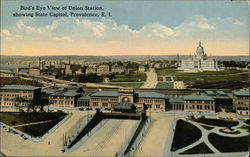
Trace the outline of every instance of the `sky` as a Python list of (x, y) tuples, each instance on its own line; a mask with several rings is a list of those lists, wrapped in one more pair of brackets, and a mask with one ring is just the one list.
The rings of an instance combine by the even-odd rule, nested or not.
[[(77, 0), (66, 1), (64, 0), (47, 0), (43, 1), (39, 0), (1, 0), (1, 55), (26, 55), (30, 56), (51, 55), (95, 55), (99, 56), (120, 55), (176, 55), (177, 53), (181, 55), (189, 55), (194, 53), (199, 41), (201, 41), (207, 55), (222, 56), (249, 55), (249, 19), (248, 4), (246, 0), (175, 0), (139, 0), (135, 1), (129, 0)], [(12, 15), (15, 13), (32, 13), (39, 12), (36, 8), (37, 6), (46, 7), (45, 11), (39, 13), (52, 13), (66, 12), (70, 15), (70, 12), (80, 13), (85, 12), (96, 13), (105, 12), (106, 16), (110, 12), (111, 16), (101, 17), (56, 17), (52, 16), (42, 17), (16, 17)], [(79, 11), (61, 10), (65, 6), (76, 6), (81, 7), (90, 6), (103, 7), (102, 11), (95, 11), (77, 10)], [(59, 12), (48, 10), (47, 6), (55, 6), (60, 8)], [(21, 10), (21, 6), (26, 7), (34, 7), (34, 10)]]

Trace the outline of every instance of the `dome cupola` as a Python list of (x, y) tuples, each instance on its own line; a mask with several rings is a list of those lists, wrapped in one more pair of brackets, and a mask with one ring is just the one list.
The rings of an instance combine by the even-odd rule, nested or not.
[(196, 50), (196, 53), (199, 54), (204, 54), (204, 50), (201, 44), (201, 42), (199, 42), (199, 44)]

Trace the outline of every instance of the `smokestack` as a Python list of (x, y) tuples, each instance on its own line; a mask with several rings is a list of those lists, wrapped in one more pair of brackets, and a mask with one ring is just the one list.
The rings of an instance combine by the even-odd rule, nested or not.
[(41, 58), (39, 56), (39, 64), (38, 62), (39, 66), (39, 70), (41, 70)]

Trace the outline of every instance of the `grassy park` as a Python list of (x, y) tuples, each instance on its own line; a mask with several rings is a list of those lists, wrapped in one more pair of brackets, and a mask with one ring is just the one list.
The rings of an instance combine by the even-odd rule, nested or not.
[(171, 151), (175, 151), (182, 148), (187, 146), (198, 140), (201, 136), (202, 134), (200, 130), (195, 126), (187, 122), (182, 120), (178, 120), (176, 126), (175, 130), (174, 137), (171, 148)]
[(202, 117), (200, 118), (194, 119), (194, 118), (190, 120), (192, 120), (199, 123), (210, 125), (221, 127), (231, 127), (235, 126), (239, 124), (239, 122), (235, 121), (231, 121), (219, 119), (210, 119)]
[(243, 81), (247, 81), (248, 79), (248, 71), (236, 70), (215, 71), (209, 71), (194, 73), (188, 73), (181, 71), (180, 71), (175, 68), (164, 68), (162, 69), (156, 69), (156, 70), (158, 77), (159, 78), (163, 76), (173, 76), (175, 81), (192, 81), (196, 80), (213, 81), (228, 81), (232, 80)]
[(220, 151), (223, 152), (247, 152), (249, 148), (250, 140), (250, 136), (236, 137), (229, 137), (221, 136), (217, 134), (213, 133), (210, 133), (208, 137), (210, 143), (216, 148)]
[(173, 87), (173, 83), (171, 82), (158, 82), (157, 86), (156, 87), (156, 88), (163, 89), (172, 89)]
[(115, 75), (112, 79), (111, 81), (114, 82), (142, 82), (146, 81), (146, 74), (144, 73), (130, 73), (122, 75), (118, 74), (120, 75)]
[(36, 113), (32, 112), (16, 113), (7, 113), (1, 112), (0, 115), (0, 121), (19, 130), (28, 134), (32, 136), (37, 137), (41, 136), (49, 130), (55, 125), (63, 119), (67, 114), (62, 112), (52, 113)]

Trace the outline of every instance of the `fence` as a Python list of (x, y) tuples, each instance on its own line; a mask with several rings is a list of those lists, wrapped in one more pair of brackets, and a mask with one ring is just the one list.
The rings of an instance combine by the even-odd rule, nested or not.
[(68, 147), (81, 132), (90, 122), (91, 124), (91, 120), (96, 116), (92, 115), (88, 118), (88, 119), (83, 125), (79, 125), (81, 126), (77, 129), (75, 129), (74, 133), (72, 135), (65, 138), (63, 146), (64, 150), (64, 151), (69, 152), (71, 152), (77, 149), (92, 135), (108, 121), (107, 119), (104, 119), (99, 122), (94, 128), (85, 135), (75, 144), (72, 147), (68, 148)]
[(139, 121), (135, 124), (130, 133), (128, 137), (122, 146), (121, 149), (117, 155), (119, 157), (128, 157), (133, 156), (133, 155), (135, 151), (139, 145), (148, 128), (150, 124), (151, 120), (150, 118), (146, 118), (148, 119), (146, 120), (144, 125), (138, 135), (135, 140), (132, 144), (132, 145), (128, 151), (129, 152), (126, 152), (133, 137), (136, 132), (136, 131), (139, 126), (141, 122), (142, 121)]

